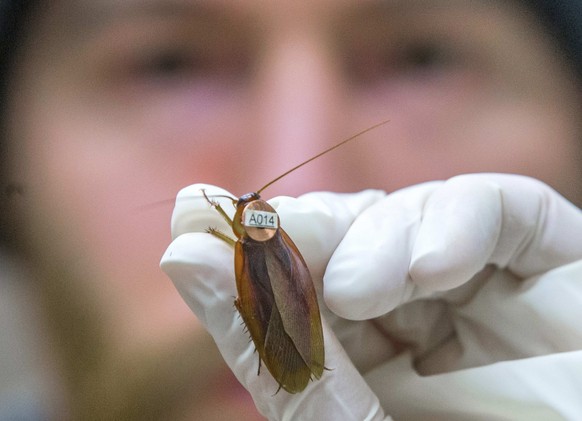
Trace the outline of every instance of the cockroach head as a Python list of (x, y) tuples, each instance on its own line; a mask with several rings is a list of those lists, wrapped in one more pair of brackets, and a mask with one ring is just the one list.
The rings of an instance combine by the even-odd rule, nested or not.
[(237, 207), (244, 204), (260, 199), (260, 195), (259, 194), (255, 192), (251, 192), (243, 195), (239, 198), (237, 203)]

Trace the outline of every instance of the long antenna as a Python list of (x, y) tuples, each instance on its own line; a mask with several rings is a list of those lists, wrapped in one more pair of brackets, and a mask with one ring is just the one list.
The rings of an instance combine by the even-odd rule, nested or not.
[(309, 159), (297, 165), (274, 179), (265, 185), (255, 193), (259, 194), (268, 187), (287, 175), (305, 165), (325, 154), (334, 150), (362, 135), (385, 124), (391, 120), (386, 120), (365, 129), (359, 132), (352, 136), (329, 148), (323, 151)]

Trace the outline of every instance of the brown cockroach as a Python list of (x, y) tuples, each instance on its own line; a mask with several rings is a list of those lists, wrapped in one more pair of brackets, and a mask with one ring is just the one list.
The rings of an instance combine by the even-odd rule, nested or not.
[(331, 147), (285, 172), (255, 192), (246, 194), (237, 199), (225, 196), (232, 201), (236, 209), (233, 219), (229, 217), (220, 204), (202, 192), (208, 203), (220, 213), (233, 230), (236, 240), (217, 230), (209, 228), (208, 232), (232, 245), (235, 251), (234, 262), (236, 283), (238, 295), (235, 304), (259, 354), (259, 373), (261, 360), (282, 389), (290, 393), (303, 392), (311, 379), (321, 379), (325, 366), (325, 357), (323, 333), (317, 297), (310, 273), (300, 251), (280, 225), (279, 217), (274, 208), (260, 198), (260, 193), (275, 182), (308, 163), (373, 129), (388, 122), (384, 121), (366, 129)]

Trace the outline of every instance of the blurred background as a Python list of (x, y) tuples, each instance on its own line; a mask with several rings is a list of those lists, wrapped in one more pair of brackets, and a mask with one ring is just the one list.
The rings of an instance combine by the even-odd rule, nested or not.
[(227, 1), (217, 0), (55, 0), (51, 2), (0, 1), (0, 123), (3, 195), (1, 212), (0, 347), (0, 420), (135, 420), (250, 420), (261, 419), (248, 395), (225, 366), (215, 346), (157, 265), (170, 240), (171, 203), (149, 206), (173, 197), (181, 187), (198, 182), (212, 183), (239, 195), (255, 190), (288, 169), (349, 136), (388, 118), (390, 122), (290, 175), (265, 190), (264, 198), (322, 190), (346, 192), (375, 188), (391, 191), (408, 185), (469, 172), (503, 172), (524, 174), (543, 180), (580, 206), (581, 132), (582, 7), (580, 1), (396, 0)]

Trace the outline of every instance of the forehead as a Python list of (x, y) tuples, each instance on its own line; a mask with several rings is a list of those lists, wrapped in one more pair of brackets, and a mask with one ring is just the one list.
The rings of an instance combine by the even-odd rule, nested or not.
[(523, 14), (522, 2), (503, 0), (279, 0), (275, 1), (257, 0), (56, 0), (37, 10), (36, 20), (31, 20), (28, 31), (36, 34), (41, 43), (53, 42), (62, 46), (78, 44), (116, 25), (124, 25), (134, 22), (158, 24), (163, 20), (190, 27), (195, 32), (202, 33), (206, 30), (216, 31), (220, 27), (232, 32), (243, 30), (255, 37), (268, 36), (288, 30), (299, 31), (307, 29), (321, 33), (341, 32), (345, 29), (359, 31), (379, 27), (389, 28), (401, 25), (409, 25), (406, 20), (415, 14), (431, 20), (432, 13), (438, 11), (440, 16), (449, 12), (449, 20), (465, 21), (470, 23), (482, 9), (495, 12), (497, 16), (512, 17)]
[(211, 15), (219, 13), (239, 18), (243, 16), (267, 19), (279, 16), (288, 19), (298, 16), (323, 16), (332, 17), (338, 15), (367, 12), (377, 12), (396, 13), (408, 10), (423, 10), (435, 8), (459, 8), (498, 3), (498, 0), (280, 0), (276, 1), (254, 0), (92, 0), (58, 0), (43, 8), (41, 13), (70, 19), (71, 24), (76, 23), (81, 27), (88, 29), (87, 25), (139, 15), (177, 15), (202, 14)]

